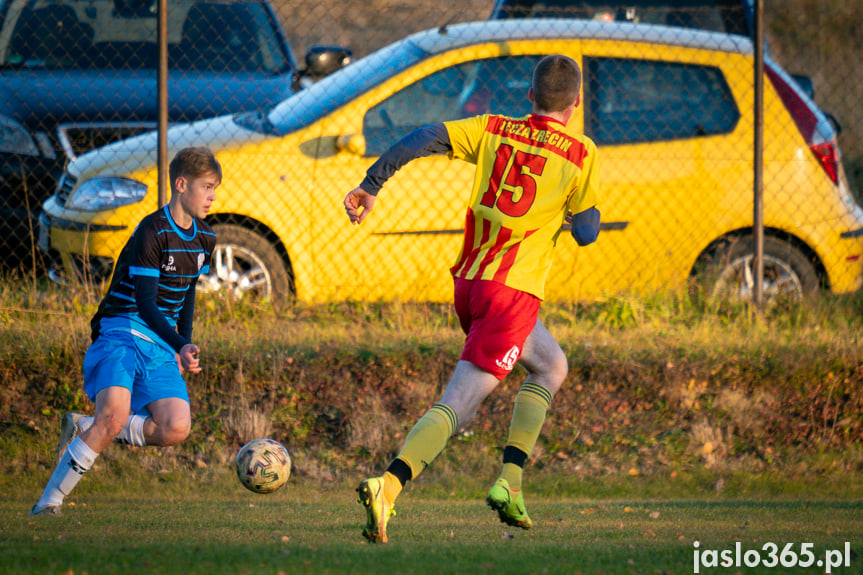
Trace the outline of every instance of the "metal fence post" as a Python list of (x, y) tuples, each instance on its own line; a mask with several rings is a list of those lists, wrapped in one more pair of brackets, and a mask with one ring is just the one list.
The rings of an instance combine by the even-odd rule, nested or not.
[(754, 166), (753, 230), (754, 252), (753, 271), (754, 275), (753, 300), (757, 308), (761, 310), (763, 299), (763, 249), (764, 245), (763, 212), (763, 163), (764, 119), (763, 115), (764, 63), (763, 0), (755, 0), (754, 30), (755, 34), (754, 83)]
[(168, 179), (167, 170), (168, 165), (167, 152), (168, 104), (168, 91), (167, 87), (168, 81), (167, 20), (167, 0), (158, 0), (158, 17), (157, 36), (159, 57), (157, 83), (158, 101), (158, 205), (162, 208), (168, 201), (166, 184)]

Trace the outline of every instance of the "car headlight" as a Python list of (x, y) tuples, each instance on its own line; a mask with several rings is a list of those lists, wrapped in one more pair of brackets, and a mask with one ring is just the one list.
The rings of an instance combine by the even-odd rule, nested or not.
[(39, 150), (28, 130), (18, 122), (6, 116), (0, 115), (0, 152), (7, 153), (31, 156), (40, 156)]
[(132, 179), (117, 177), (96, 177), (83, 181), (65, 204), (67, 208), (85, 211), (97, 211), (114, 208), (139, 202), (145, 198), (147, 193), (147, 185)]

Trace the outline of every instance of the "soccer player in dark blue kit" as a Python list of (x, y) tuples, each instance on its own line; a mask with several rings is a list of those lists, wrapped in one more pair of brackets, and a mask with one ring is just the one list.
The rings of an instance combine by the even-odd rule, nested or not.
[(222, 179), (221, 166), (211, 151), (203, 146), (179, 150), (168, 167), (172, 196), (168, 205), (145, 217), (139, 224), (120, 254), (109, 289), (91, 322), (92, 342), (86, 353), (83, 366), (85, 392), (95, 404), (95, 415), (91, 417), (69, 412), (64, 416), (57, 450), (58, 464), (41, 497), (31, 510), (30, 515), (59, 515), (64, 499), (111, 441), (133, 445), (171, 446), (184, 440), (191, 430), (191, 414), (188, 393), (182, 372), (200, 373), (199, 348), (192, 341), (192, 331), (196, 283), (199, 276), (207, 273), (217, 238), (204, 219), (215, 199), (215, 191)]

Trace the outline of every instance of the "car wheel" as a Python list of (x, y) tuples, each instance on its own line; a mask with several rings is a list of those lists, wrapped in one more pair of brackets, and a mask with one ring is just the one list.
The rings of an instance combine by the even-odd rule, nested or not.
[(291, 292), (291, 276), (280, 254), (268, 240), (254, 231), (239, 226), (222, 224), (212, 226), (217, 236), (217, 243), (211, 259), (209, 274), (201, 276), (198, 281), (198, 289), (205, 292), (225, 292), (234, 297), (244, 297), (267, 298), (275, 300), (289, 296)]
[[(762, 292), (764, 301), (770, 302), (789, 301), (799, 301), (819, 288), (819, 279), (813, 262), (795, 246), (788, 242), (778, 238), (767, 236), (763, 240), (764, 266)], [(755, 280), (754, 249), (752, 236), (745, 236), (733, 242), (726, 243), (714, 252), (711, 277), (715, 278), (712, 288), (709, 292), (713, 297), (736, 300), (747, 301), (752, 298)]]

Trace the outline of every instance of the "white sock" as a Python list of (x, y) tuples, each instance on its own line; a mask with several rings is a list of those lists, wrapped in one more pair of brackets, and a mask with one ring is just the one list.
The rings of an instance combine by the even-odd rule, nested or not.
[(67, 448), (51, 477), (40, 499), (37, 503), (37, 507), (50, 506), (61, 506), (64, 499), (75, 487), (85, 472), (91, 468), (99, 454), (91, 449), (80, 437), (76, 437)]
[(114, 440), (115, 442), (125, 444), (136, 446), (146, 446), (144, 435), (143, 427), (147, 417), (139, 415), (130, 415), (127, 420), (128, 421)]
[[(139, 446), (145, 446), (146, 442), (144, 438), (143, 427), (146, 417), (138, 415), (129, 415), (127, 422), (119, 434), (114, 440), (117, 443)], [(95, 418), (90, 416), (85, 416), (80, 419), (78, 423), (79, 432), (82, 434), (93, 425)]]

